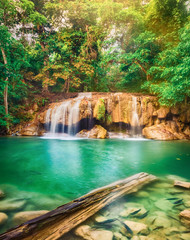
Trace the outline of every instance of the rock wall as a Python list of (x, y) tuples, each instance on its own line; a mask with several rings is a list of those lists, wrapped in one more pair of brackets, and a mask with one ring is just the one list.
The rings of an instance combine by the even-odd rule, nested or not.
[[(35, 135), (42, 134), (46, 126), (51, 124), (52, 115), (56, 113), (56, 109), (61, 106), (67, 105), (68, 109), (64, 110), (65, 112), (64, 122), (65, 126), (69, 126), (71, 116), (69, 114), (70, 108), (73, 112), (78, 111), (78, 117), (73, 118), (72, 124), (77, 124), (81, 123), (79, 130), (83, 130), (82, 121), (86, 119), (93, 119), (93, 125), (98, 124), (111, 131), (122, 132), (126, 132), (130, 135), (131, 128), (139, 127), (143, 135), (148, 138), (163, 140), (186, 139), (190, 139), (190, 106), (181, 105), (171, 108), (160, 106), (156, 97), (152, 96), (123, 93), (94, 93), (85, 95), (83, 97), (64, 100), (60, 102), (50, 104), (45, 111), (37, 114), (35, 119), (25, 128), (20, 131), (21, 135)], [(134, 122), (134, 98), (135, 100), (135, 109), (138, 120)], [(62, 123), (63, 119), (62, 115), (57, 120), (57, 124)], [(49, 122), (47, 119), (47, 113), (49, 110)], [(75, 109), (77, 103), (78, 110)], [(67, 103), (69, 100), (69, 106)]]

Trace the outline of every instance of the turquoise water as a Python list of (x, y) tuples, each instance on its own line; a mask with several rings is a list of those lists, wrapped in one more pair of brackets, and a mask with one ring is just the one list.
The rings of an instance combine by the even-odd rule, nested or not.
[(17, 186), (19, 190), (26, 191), (37, 192), (47, 194), (58, 194), (66, 196), (69, 200), (84, 194), (93, 189), (142, 171), (154, 174), (158, 176), (169, 175), (177, 175), (190, 180), (190, 142), (186, 141), (160, 142), (162, 141), (129, 141), (116, 139), (104, 140), (69, 140), (69, 141), (54, 139), (45, 139), (34, 137), (2, 137), (0, 140), (0, 184), (9, 184)]

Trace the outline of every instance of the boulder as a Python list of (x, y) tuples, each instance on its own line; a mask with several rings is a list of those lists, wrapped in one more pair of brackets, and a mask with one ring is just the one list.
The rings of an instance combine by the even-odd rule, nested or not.
[(38, 126), (34, 123), (29, 124), (27, 127), (26, 127), (21, 130), (20, 134), (23, 136), (38, 136), (39, 135), (38, 132)]
[(8, 216), (4, 213), (0, 212), (0, 225), (4, 224), (7, 220), (8, 218)]
[(86, 240), (112, 240), (113, 236), (113, 233), (111, 231), (103, 230), (95, 230), (90, 228), (90, 226), (86, 225), (82, 225), (75, 229), (75, 234), (80, 237), (81, 237)]
[(24, 200), (12, 199), (8, 199), (10, 200), (2, 200), (0, 203), (0, 211), (4, 211), (6, 212), (18, 210), (23, 208), (26, 203), (26, 201)]
[(171, 226), (171, 221), (168, 219), (164, 217), (163, 217), (159, 216), (161, 217), (156, 217), (154, 222), (154, 226), (157, 228), (163, 228), (161, 227), (166, 228), (172, 227)]
[(93, 129), (91, 130), (90, 130), (89, 134), (89, 138), (93, 138), (104, 139), (108, 137), (108, 133), (106, 129), (105, 130), (102, 126), (98, 125), (95, 125)]
[(167, 116), (170, 111), (170, 109), (165, 107), (161, 107), (157, 112), (157, 114), (158, 118), (159, 118), (163, 119), (167, 117)]
[(186, 226), (190, 228), (190, 210), (188, 209), (185, 210), (181, 212), (180, 212), (179, 216), (181, 220), (182, 223), (186, 225)]
[(139, 208), (131, 207), (125, 210), (120, 213), (120, 216), (125, 217), (134, 217), (141, 216), (146, 212), (148, 211), (144, 208), (145, 207)]
[(13, 216), (13, 220), (16, 225), (19, 225), (34, 218), (38, 217), (44, 214), (48, 213), (48, 211), (44, 210), (40, 210), (42, 211), (25, 211), (17, 213)]
[(145, 235), (149, 234), (149, 230), (147, 225), (146, 224), (132, 221), (127, 221), (129, 220), (123, 222), (134, 232), (132, 233), (136, 234), (141, 233)]
[(171, 129), (166, 128), (165, 124), (161, 123), (163, 124), (154, 125), (149, 127), (145, 127), (142, 132), (145, 137), (149, 139), (162, 140), (174, 140), (178, 139), (174, 134)]
[(114, 239), (117, 240), (127, 240), (128, 238), (124, 236), (120, 233), (118, 232), (114, 232)]
[(175, 181), (174, 184), (174, 186), (176, 186), (184, 188), (190, 189), (190, 182), (189, 182)]
[(78, 134), (77, 132), (76, 137), (87, 138), (88, 138), (89, 134), (90, 131), (89, 131), (85, 129), (81, 130)]

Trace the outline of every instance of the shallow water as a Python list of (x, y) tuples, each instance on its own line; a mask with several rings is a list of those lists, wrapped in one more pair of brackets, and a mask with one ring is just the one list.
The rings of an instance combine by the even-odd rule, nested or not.
[[(2, 137), (0, 140), (0, 189), (4, 190), (8, 198), (29, 198), (24, 208), (19, 210), (40, 210), (42, 209), (49, 210), (84, 194), (97, 187), (103, 186), (112, 182), (143, 171), (163, 177), (167, 175), (177, 175), (188, 180), (190, 179), (190, 142), (186, 141), (175, 141), (171, 142), (151, 141), (138, 141), (138, 139), (126, 140), (119, 139), (99, 140), (79, 139), (45, 139), (34, 137)], [(10, 217), (16, 212), (10, 212)], [(12, 226), (11, 222), (6, 228)]]

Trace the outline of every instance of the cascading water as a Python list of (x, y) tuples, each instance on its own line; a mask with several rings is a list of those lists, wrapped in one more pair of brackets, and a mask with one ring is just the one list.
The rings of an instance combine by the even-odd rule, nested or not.
[(142, 131), (140, 130), (142, 130), (139, 122), (139, 118), (137, 108), (137, 97), (133, 96), (132, 97), (132, 112), (131, 127), (131, 133), (132, 137), (139, 137), (143, 136), (141, 134)]
[[(72, 100), (67, 100), (65, 101), (60, 105), (52, 109), (48, 109), (45, 120), (46, 120), (46, 128), (48, 132), (48, 135), (53, 136), (57, 135), (57, 133), (63, 133), (61, 134), (67, 133), (70, 135), (74, 135), (78, 132), (79, 128), (78, 124), (80, 119), (80, 104), (82, 99), (86, 98), (88, 99), (92, 97), (92, 93), (79, 93), (78, 97)], [(88, 101), (88, 111), (92, 112), (91, 105), (90, 101)]]

